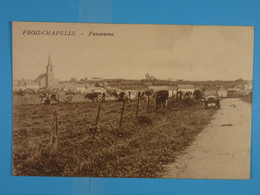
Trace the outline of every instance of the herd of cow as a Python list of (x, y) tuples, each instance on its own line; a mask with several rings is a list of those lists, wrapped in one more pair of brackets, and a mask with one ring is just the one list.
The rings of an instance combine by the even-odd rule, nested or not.
[[(154, 98), (156, 103), (156, 108), (164, 107), (167, 105), (167, 101), (169, 98), (169, 92), (166, 90), (162, 90), (154, 92), (152, 90), (140, 91), (135, 94), (129, 90), (128, 91), (114, 92), (113, 92), (109, 94), (102, 92), (96, 92), (88, 93), (83, 96), (87, 99), (88, 99), (94, 103), (95, 102), (103, 101), (102, 102), (106, 101), (106, 99), (111, 99), (111, 98), (117, 101), (130, 101), (138, 99), (147, 101), (150, 97)], [(59, 101), (58, 94), (50, 93), (48, 94), (40, 94), (41, 101), (42, 105), (51, 105), (49, 104), (59, 103)]]

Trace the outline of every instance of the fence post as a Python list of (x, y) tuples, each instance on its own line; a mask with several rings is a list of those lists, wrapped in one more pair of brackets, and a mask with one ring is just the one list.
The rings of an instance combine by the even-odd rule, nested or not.
[(120, 132), (119, 131), (120, 130), (121, 130), (122, 123), (124, 110), (125, 106), (125, 99), (123, 99), (123, 103), (121, 113), (119, 124), (118, 134), (120, 137), (122, 136)]
[(93, 133), (93, 138), (95, 138), (96, 132), (97, 134), (98, 122), (100, 113), (102, 102), (103, 104), (103, 99), (99, 105), (97, 114), (96, 118), (95, 127)]
[(180, 101), (179, 100), (179, 95), (178, 88), (177, 86), (176, 97), (176, 102)]
[(57, 150), (57, 146), (58, 138), (57, 140), (58, 128), (58, 113), (55, 111), (53, 114), (53, 122), (52, 131), (51, 144), (52, 148), (51, 146), (51, 154), (56, 154)]
[(147, 114), (151, 113), (150, 112), (150, 94), (146, 95), (148, 96), (148, 101), (147, 110)]
[(136, 114), (136, 118), (137, 120), (139, 110), (139, 106), (140, 96), (138, 91), (137, 100), (137, 105)]
[(58, 114), (55, 110), (54, 114), (55, 126), (55, 135), (57, 138), (58, 130)]

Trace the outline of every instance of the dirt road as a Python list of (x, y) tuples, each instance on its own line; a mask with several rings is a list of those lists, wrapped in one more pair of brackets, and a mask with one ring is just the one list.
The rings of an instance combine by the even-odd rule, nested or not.
[(218, 111), (213, 118), (212, 122), (208, 125), (190, 146), (178, 157), (174, 163), (166, 167), (167, 173), (162, 177), (169, 178), (190, 178), (213, 179), (250, 179), (250, 157), (251, 135), (251, 106), (250, 104), (239, 99), (225, 99), (221, 101), (221, 110)]

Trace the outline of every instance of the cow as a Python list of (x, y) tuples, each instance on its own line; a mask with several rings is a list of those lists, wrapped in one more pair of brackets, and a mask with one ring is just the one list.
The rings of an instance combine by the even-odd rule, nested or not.
[(139, 95), (140, 100), (145, 101), (149, 100), (148, 99), (148, 97), (152, 96), (153, 92), (152, 90), (145, 90), (147, 91), (138, 92), (138, 97)]
[(101, 95), (101, 101), (104, 102), (106, 98), (106, 93), (104, 91)]
[(177, 91), (177, 100), (183, 100), (183, 92), (181, 91)]
[(42, 105), (46, 106), (44, 105), (49, 105), (55, 103), (55, 102), (59, 102), (58, 98), (57, 98), (56, 94), (40, 94), (41, 101)]
[(130, 101), (129, 97), (128, 99), (129, 94), (125, 92), (124, 93), (123, 91), (119, 93), (118, 97), (118, 101), (122, 101), (125, 100)]
[(155, 94), (156, 104), (156, 110), (157, 112), (158, 108), (165, 107), (167, 105), (167, 101), (169, 97), (169, 91), (167, 90), (159, 90), (161, 91), (157, 91)]
[(117, 99), (119, 95), (118, 94), (115, 90), (113, 93), (112, 91), (109, 95)]
[(100, 100), (102, 97), (102, 93), (98, 92), (93, 92), (91, 93), (87, 93), (85, 96), (85, 98), (89, 98), (87, 99), (92, 100), (93, 104), (95, 101), (95, 99), (97, 103), (99, 98)]
[(192, 92), (191, 91), (187, 91), (184, 96), (184, 99), (191, 98), (192, 96)]

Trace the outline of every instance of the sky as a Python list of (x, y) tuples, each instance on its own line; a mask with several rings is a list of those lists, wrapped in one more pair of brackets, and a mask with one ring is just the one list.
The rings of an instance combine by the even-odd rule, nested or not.
[[(185, 25), (151, 25), (129, 24), (94, 24), (72, 23), (18, 22), (13, 22), (13, 79), (34, 79), (39, 75), (45, 72), (48, 61), (48, 56), (51, 55), (54, 72), (55, 77), (60, 81), (69, 80), (73, 77), (79, 79), (84, 78), (101, 77), (107, 79), (119, 78), (128, 79), (144, 79), (147, 72), (159, 79), (166, 79), (171, 78), (176, 79), (200, 81), (207, 80), (233, 80), (241, 78), (247, 80), (252, 80), (253, 64), (253, 51), (254, 31), (254, 27), (238, 26), (207, 26)], [(56, 31), (75, 31), (75, 36), (49, 35), (26, 35), (25, 30)], [(89, 32), (106, 33), (113, 33), (113, 36), (89, 36)]]

